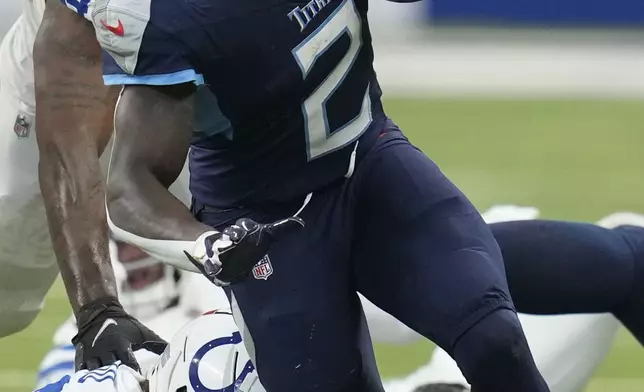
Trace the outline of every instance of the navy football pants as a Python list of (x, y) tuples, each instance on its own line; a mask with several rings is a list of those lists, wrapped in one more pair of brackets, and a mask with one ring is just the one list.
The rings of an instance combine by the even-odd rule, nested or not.
[[(307, 224), (304, 229), (278, 242), (269, 253), (270, 267), (264, 265), (260, 274), (232, 287), (232, 305), (263, 384), (268, 392), (362, 392), (383, 391), (375, 367), (369, 339), (360, 334), (362, 316), (357, 290), (385, 310), (453, 355), (476, 392), (548, 391), (535, 366), (509, 296), (501, 253), (489, 229), (471, 203), (440, 171), (434, 163), (405, 139), (401, 132), (392, 127), (380, 137), (373, 149), (359, 162), (353, 175), (316, 192), (300, 215)], [(196, 203), (193, 207), (197, 219), (220, 229), (243, 215), (264, 223), (294, 214), (301, 206), (302, 198), (291, 202), (228, 210), (219, 210)]]
[(491, 229), (503, 253), (510, 288), (517, 310), (523, 313), (543, 314), (592, 313), (613, 313), (644, 346), (644, 228), (629, 226), (624, 226), (611, 230), (583, 223), (535, 220), (491, 224)]

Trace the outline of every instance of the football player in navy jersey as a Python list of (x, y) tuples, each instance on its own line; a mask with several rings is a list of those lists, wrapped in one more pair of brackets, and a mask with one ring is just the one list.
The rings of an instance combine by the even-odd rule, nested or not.
[[(235, 315), (267, 391), (382, 391), (363, 321), (357, 292), (451, 353), (476, 391), (548, 391), (535, 365), (509, 295), (501, 253), (491, 233), (475, 208), (423, 153), (414, 147), (383, 110), (379, 85), (375, 75), (366, 0), (318, 0), (298, 2), (243, 0), (146, 1), (96, 0), (90, 15), (104, 51), (103, 78), (107, 85), (125, 85), (115, 115), (116, 138), (108, 178), (108, 222), (115, 235), (183, 268), (190, 263), (228, 290)], [(192, 214), (166, 191), (182, 168), (190, 145)], [(253, 277), (245, 279), (254, 265)]]
[[(383, 112), (375, 74), (364, 0), (296, 3), (208, 0), (185, 1), (67, 0), (68, 7), (93, 20), (96, 34), (77, 16), (50, 0), (35, 48), (41, 181), (56, 251), (75, 310), (80, 309), (88, 327), (76, 341), (91, 343), (92, 353), (109, 351), (109, 356), (94, 358), (81, 350), (77, 357), (89, 368), (104, 364), (153, 337), (134, 322), (109, 324), (113, 347), (99, 339), (105, 320), (127, 318), (117, 304), (103, 246), (107, 241), (100, 175), (96, 171), (96, 152), (101, 152), (110, 134), (114, 91), (99, 84), (98, 39), (105, 50), (104, 80), (109, 84), (125, 85), (115, 117), (117, 133), (108, 193), (110, 225), (120, 237), (179, 267), (203, 272), (219, 285), (229, 285), (228, 292), (246, 343), (268, 390), (372, 391), (381, 389), (363, 323), (356, 290), (443, 348), (456, 359), (475, 391), (547, 391), (533, 363), (509, 295), (499, 249), (474, 208), (429, 159), (412, 146)], [(181, 169), (189, 144), (194, 202), (190, 213), (165, 190)], [(511, 233), (522, 229), (514, 226), (505, 239), (519, 243)]]

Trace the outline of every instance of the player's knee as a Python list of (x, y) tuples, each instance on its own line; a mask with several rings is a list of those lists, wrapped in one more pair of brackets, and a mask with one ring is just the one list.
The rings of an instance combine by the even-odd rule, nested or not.
[(499, 377), (506, 372), (534, 363), (519, 320), (515, 312), (507, 309), (499, 309), (489, 314), (473, 326), (458, 339), (454, 348), (454, 356), (464, 374), (469, 381)]

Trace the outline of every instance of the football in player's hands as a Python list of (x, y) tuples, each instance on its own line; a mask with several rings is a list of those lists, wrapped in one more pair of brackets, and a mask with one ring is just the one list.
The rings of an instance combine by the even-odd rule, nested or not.
[(234, 225), (227, 227), (221, 233), (216, 231), (205, 233), (198, 239), (195, 251), (191, 254), (185, 253), (190, 261), (208, 278), (218, 286), (224, 286), (241, 281), (249, 275), (252, 269), (268, 252), (272, 244), (277, 240), (287, 235), (296, 229), (304, 227), (304, 223), (299, 217), (291, 217), (268, 224), (261, 224), (246, 218), (238, 220)]
[(120, 361), (125, 365), (139, 372), (140, 368), (133, 354), (134, 350), (145, 349), (159, 355), (164, 351), (167, 344), (164, 340), (137, 320), (125, 312), (116, 298), (107, 297), (82, 306), (77, 315), (78, 333), (72, 340), (76, 350), (75, 365), (77, 371), (85, 369), (92, 370)]

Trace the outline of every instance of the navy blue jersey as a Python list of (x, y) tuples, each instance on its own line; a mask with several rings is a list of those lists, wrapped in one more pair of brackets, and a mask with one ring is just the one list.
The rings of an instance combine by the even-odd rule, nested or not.
[(371, 146), (384, 126), (385, 118), (380, 100), (381, 93), (373, 68), (373, 52), (367, 20), (368, 0), (314, 0), (310, 1), (258, 0), (96, 0), (93, 16), (99, 40), (107, 53), (104, 63), (105, 84), (127, 84), (167, 85), (191, 82), (198, 84), (196, 128), (190, 154), (191, 190), (197, 200), (214, 206), (226, 206), (286, 199), (307, 193), (340, 179), (349, 171), (352, 151), (357, 147), (357, 158)]

